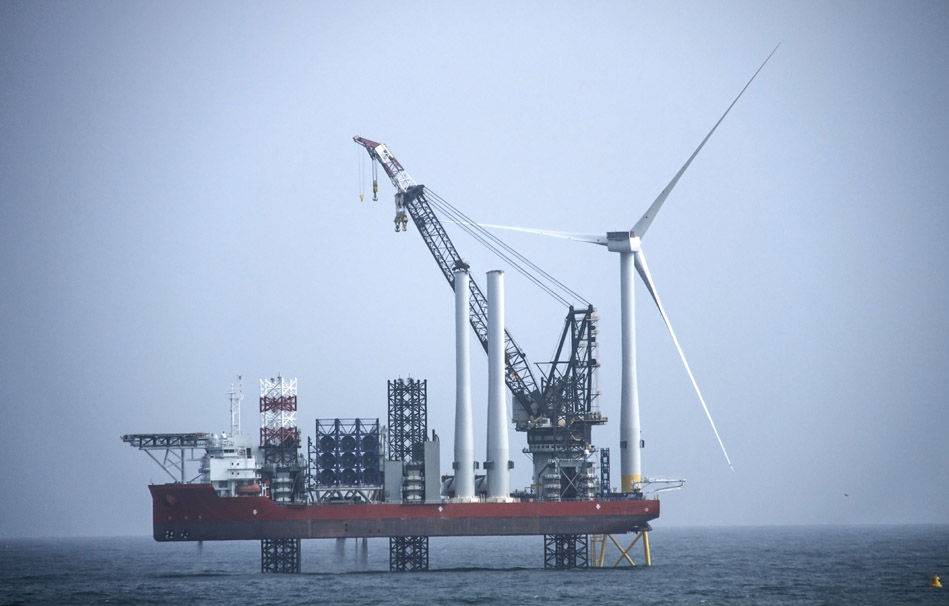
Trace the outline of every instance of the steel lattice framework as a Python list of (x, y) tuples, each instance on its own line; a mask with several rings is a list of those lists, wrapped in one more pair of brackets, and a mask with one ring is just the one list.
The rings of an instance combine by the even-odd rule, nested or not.
[(400, 378), (388, 381), (388, 460), (423, 461), (424, 455), (422, 448), (428, 432), (427, 425), (427, 380), (415, 380), (410, 377), (407, 381)]
[(276, 378), (260, 379), (260, 393), (259, 406), (261, 418), (260, 437), (260, 444), (265, 464), (271, 464), (280, 467), (291, 467), (296, 464), (297, 452), (300, 445), (300, 433), (296, 425), (297, 399), (297, 378), (287, 379), (279, 376)]
[[(302, 471), (299, 461), (300, 434), (296, 424), (297, 400), (297, 378), (287, 379), (279, 376), (271, 379), (260, 379), (260, 389), (259, 408), (261, 417), (260, 438), (260, 450), (263, 456), (262, 477), (269, 486), (271, 500), (284, 503), (295, 501), (303, 495)], [(261, 540), (261, 572), (280, 573), (300, 573), (301, 545), (300, 539), (284, 539), (277, 538)]]
[(260, 440), (261, 447), (282, 447), (286, 440), (298, 437), (299, 433), (296, 427), (297, 397), (297, 378), (287, 379), (279, 376), (275, 379), (260, 379), (260, 413), (261, 417)]
[(284, 573), (297, 574), (301, 572), (301, 539), (262, 539), (261, 544), (261, 573)]
[[(186, 483), (186, 469), (185, 465), (187, 461), (198, 461), (201, 457), (195, 457), (194, 450), (206, 448), (210, 441), (210, 433), (177, 433), (175, 434), (128, 434), (122, 436), (122, 440), (130, 445), (143, 451), (151, 458), (176, 482)], [(164, 451), (164, 455), (159, 459), (150, 451)]]
[[(424, 443), (427, 437), (427, 380), (399, 379), (388, 381), (388, 459), (419, 466), (423, 479), (426, 472), (424, 468)], [(389, 537), (390, 571), (396, 572), (415, 571), (424, 571), (429, 569), (429, 536)]]
[(599, 366), (594, 354), (597, 348), (594, 310), (592, 306), (578, 310), (570, 306), (566, 322), (557, 346), (554, 360), (540, 366), (547, 366), (548, 370), (543, 379), (542, 384), (545, 406), (544, 414), (550, 418), (570, 422), (579, 419), (599, 420), (599, 413), (591, 408), (596, 395), (594, 383), (595, 375), (594, 370)]
[(544, 568), (555, 569), (587, 568), (589, 564), (588, 553), (588, 535), (582, 534), (557, 534), (553, 535), (544, 535)]
[(390, 537), (389, 541), (390, 547), (390, 571), (395, 572), (429, 571), (429, 536), (406, 536), (404, 537)]

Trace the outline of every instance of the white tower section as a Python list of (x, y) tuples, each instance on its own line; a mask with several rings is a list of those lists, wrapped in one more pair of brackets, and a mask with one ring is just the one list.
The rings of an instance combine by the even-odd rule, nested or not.
[(474, 478), (474, 460), (473, 427), (471, 403), (469, 329), (469, 300), (470, 296), (469, 275), (467, 269), (456, 269), (454, 275), (456, 346), (456, 398), (454, 444), (454, 479), (455, 499), (459, 501), (475, 501)]
[(504, 313), (504, 303), (503, 272), (498, 270), (488, 272), (487, 277), (488, 327), (488, 409), (486, 451), (487, 459), (485, 463), (487, 486), (487, 497), (489, 501), (508, 501), (510, 492), (508, 414), (506, 399), (505, 370)]
[(637, 376), (636, 371), (635, 305), (634, 290), (634, 252), (620, 251), (621, 259), (621, 379), (620, 442), (621, 466), (621, 490), (625, 493), (642, 491), (641, 431)]

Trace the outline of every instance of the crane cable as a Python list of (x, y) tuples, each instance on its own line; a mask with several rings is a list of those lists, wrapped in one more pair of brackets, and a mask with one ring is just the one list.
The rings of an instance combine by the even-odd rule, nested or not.
[(527, 271), (523, 266), (500, 250), (492, 245), (487, 239), (467, 225), (463, 217), (453, 214), (453, 212), (444, 208), (437, 208), (444, 214), (452, 218), (450, 222), (457, 224), (463, 230), (497, 256), (508, 263), (516, 270), (553, 298), (566, 306), (569, 306), (569, 302), (546, 284), (541, 281), (534, 275)]
[(366, 168), (365, 159), (366, 155), (359, 152), (361, 151), (357, 146), (356, 150), (357, 154), (356, 158), (357, 174), (357, 190), (360, 201), (364, 201), (365, 197), (365, 176)]
[(558, 287), (565, 293), (586, 304), (590, 304), (584, 297), (570, 288), (527, 258), (498, 237), (493, 233), (471, 219), (461, 211), (453, 206), (433, 192), (431, 192), (433, 197), (435, 197), (447, 207), (451, 208), (455, 211), (479, 232), (513, 255), (529, 267), (539, 273), (550, 282)]
[(527, 268), (539, 274), (548, 282), (562, 292), (589, 306), (589, 302), (585, 298), (564, 284), (489, 231), (474, 221), (464, 213), (439, 196), (429, 188), (425, 187), (426, 196), (434, 207), (450, 217), (452, 221), (496, 255), (509, 263), (518, 271), (532, 282), (551, 296), (566, 306), (570, 307), (570, 302), (533, 274)]
[[(540, 288), (565, 305), (570, 306), (569, 301), (555, 292), (524, 267), (525, 265), (543, 276), (547, 281), (556, 286), (565, 293), (589, 305), (586, 299), (568, 287), (489, 231), (474, 221), (461, 211), (433, 192), (429, 192), (436, 198), (436, 205), (444, 213), (452, 217), (452, 222), (458, 224), (461, 228), (500, 258), (511, 264), (514, 268)], [(520, 263), (507, 254), (499, 250), (498, 246), (520, 261)], [(497, 243), (496, 247), (491, 242)]]

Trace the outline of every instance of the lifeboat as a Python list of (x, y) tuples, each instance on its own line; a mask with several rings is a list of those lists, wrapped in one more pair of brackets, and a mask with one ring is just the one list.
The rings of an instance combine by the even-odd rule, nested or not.
[(236, 494), (240, 496), (259, 496), (261, 493), (261, 486), (255, 482), (255, 483), (239, 485), (235, 489)]

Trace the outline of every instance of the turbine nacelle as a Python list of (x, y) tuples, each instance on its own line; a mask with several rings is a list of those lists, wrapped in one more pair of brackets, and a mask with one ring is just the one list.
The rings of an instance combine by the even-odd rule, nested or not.
[(639, 252), (641, 249), (641, 241), (639, 237), (635, 236), (632, 230), (630, 231), (608, 232), (606, 236), (606, 241), (597, 243), (606, 245), (609, 251), (614, 252)]

